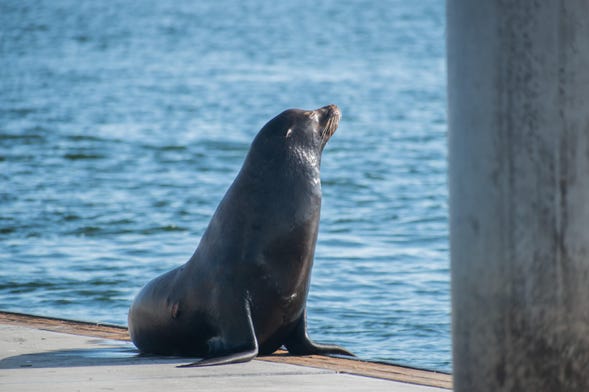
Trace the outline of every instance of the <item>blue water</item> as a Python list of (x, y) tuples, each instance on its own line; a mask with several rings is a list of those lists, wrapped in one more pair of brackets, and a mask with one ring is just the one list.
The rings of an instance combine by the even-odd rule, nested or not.
[(318, 341), (339, 343), (358, 354), (361, 358), (450, 371), (450, 321), (447, 210), (444, 33), (444, 2), (439, 0), (399, 1), (297, 1), (281, 2), (216, 0), (188, 2), (158, 1), (1, 0), (0, 13), (0, 309), (69, 318), (125, 324), (128, 305), (141, 286), (155, 276), (186, 261), (193, 252), (215, 208), (240, 167), (252, 138), (266, 121), (288, 107), (312, 109), (335, 102), (344, 114), (339, 128), (325, 149), (322, 162), (323, 200), (322, 217), (308, 306), (310, 335)]

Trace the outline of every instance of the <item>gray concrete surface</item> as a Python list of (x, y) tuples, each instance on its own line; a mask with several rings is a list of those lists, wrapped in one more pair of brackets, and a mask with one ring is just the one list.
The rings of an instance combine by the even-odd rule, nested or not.
[(585, 0), (555, 1), (491, 1), (447, 0), (447, 22), (450, 219), (453, 310), (454, 385), (455, 391), (589, 391), (589, 105), (589, 3)]
[(129, 343), (52, 332), (18, 326), (0, 325), (0, 391), (12, 392), (29, 391), (154, 391), (162, 392), (181, 391), (333, 391), (445, 392), (449, 390), (343, 374), (327, 370), (254, 360), (248, 363), (222, 366), (198, 368), (177, 368), (176, 365), (190, 362), (185, 358), (139, 357), (133, 346)]

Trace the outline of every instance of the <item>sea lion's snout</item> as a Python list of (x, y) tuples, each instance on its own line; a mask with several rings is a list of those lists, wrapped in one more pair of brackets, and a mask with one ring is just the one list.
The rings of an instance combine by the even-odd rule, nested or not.
[(323, 143), (324, 146), (335, 132), (338, 126), (341, 116), (341, 111), (335, 104), (331, 104), (315, 110), (316, 115), (317, 113), (318, 120), (320, 127), (320, 132)]
[(316, 110), (317, 113), (318, 111), (319, 119), (320, 123), (327, 121), (332, 117), (337, 117), (338, 122), (341, 117), (341, 112), (337, 105), (333, 104), (332, 104), (325, 106)]

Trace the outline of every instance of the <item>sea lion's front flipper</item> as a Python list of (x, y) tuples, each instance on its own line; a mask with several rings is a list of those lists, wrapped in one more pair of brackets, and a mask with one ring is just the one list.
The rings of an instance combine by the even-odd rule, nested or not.
[(319, 344), (312, 341), (307, 334), (306, 321), (306, 308), (305, 310), (299, 319), (293, 332), (284, 343), (285, 346), (289, 352), (294, 355), (305, 355), (320, 354), (318, 355), (334, 354), (350, 356), (356, 356), (340, 346), (334, 345)]
[(191, 367), (197, 367), (208, 366), (221, 365), (235, 363), (247, 362), (251, 360), (256, 357), (258, 353), (258, 348), (252, 349), (216, 357), (206, 357), (199, 361), (194, 362), (189, 364), (182, 365), (176, 366), (180, 368)]
[[(221, 328), (222, 332), (222, 336), (218, 336), (209, 340), (209, 348), (210, 354), (199, 361), (177, 367), (194, 367), (220, 365), (226, 364), (246, 362), (251, 360), (258, 355), (258, 343), (255, 334), (251, 313), (249, 300), (245, 299), (245, 310), (241, 315), (237, 314), (230, 314), (230, 319), (226, 319), (227, 324), (225, 328)], [(238, 320), (243, 320), (243, 322), (238, 322)]]

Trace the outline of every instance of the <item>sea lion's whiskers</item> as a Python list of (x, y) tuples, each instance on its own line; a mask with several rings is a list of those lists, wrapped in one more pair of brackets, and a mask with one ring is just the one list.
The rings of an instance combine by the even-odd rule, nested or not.
[(322, 140), (325, 143), (332, 137), (335, 132), (336, 129), (338, 124), (338, 119), (336, 114), (331, 114), (322, 130), (321, 134)]

